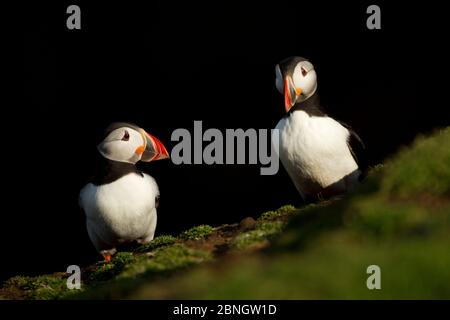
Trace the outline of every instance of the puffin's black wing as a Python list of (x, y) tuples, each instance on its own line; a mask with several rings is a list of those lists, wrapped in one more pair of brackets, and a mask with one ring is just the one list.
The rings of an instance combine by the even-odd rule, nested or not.
[(340, 122), (340, 124), (344, 126), (350, 133), (347, 143), (352, 155), (361, 171), (360, 179), (362, 179), (366, 176), (368, 168), (368, 160), (365, 145), (362, 140), (356, 132), (352, 130), (350, 126), (344, 123)]

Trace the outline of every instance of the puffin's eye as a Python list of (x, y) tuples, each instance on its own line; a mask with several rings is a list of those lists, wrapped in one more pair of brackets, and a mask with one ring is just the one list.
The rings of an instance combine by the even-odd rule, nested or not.
[(308, 72), (304, 67), (301, 67), (301, 71), (303, 76), (306, 76)]
[(126, 129), (124, 135), (121, 140), (124, 141), (128, 141), (130, 136), (129, 135), (128, 131)]

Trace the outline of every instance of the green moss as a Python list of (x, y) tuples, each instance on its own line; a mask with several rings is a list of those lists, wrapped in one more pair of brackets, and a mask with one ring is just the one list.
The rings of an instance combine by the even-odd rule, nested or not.
[(203, 238), (207, 236), (213, 232), (214, 228), (208, 225), (201, 225), (192, 228), (188, 230), (181, 233), (179, 237), (184, 240), (198, 240)]
[(3, 285), (5, 287), (15, 286), (19, 288), (23, 288), (27, 285), (31, 278), (26, 276), (20, 276), (20, 275), (11, 278), (5, 281)]
[[(350, 242), (343, 232), (330, 235), (322, 239), (310, 250), (278, 254), (274, 257), (244, 257), (237, 263), (228, 263), (219, 274), (215, 268), (199, 268), (160, 284), (156, 283), (144, 286), (129, 298), (152, 299), (159, 298), (163, 289), (165, 293), (165, 298), (182, 299), (352, 299), (450, 299), (450, 254), (450, 243), (442, 238), (437, 238), (430, 241), (411, 241), (387, 242), (383, 244)], [(382, 274), (382, 290), (368, 290), (366, 286), (367, 275), (366, 268), (373, 264), (380, 265)]]
[(294, 213), (292, 212), (296, 210), (296, 208), (292, 205), (285, 205), (281, 207), (276, 211), (279, 212), (281, 214), (287, 214)]
[(402, 150), (369, 178), (370, 188), (364, 187), (347, 200), (343, 213), (346, 225), (364, 237), (375, 236), (380, 239), (385, 238), (411, 236), (425, 236), (446, 227), (449, 223), (450, 203), (449, 199), (450, 193), (450, 127), (428, 138), (421, 137), (417, 138), (411, 147)]
[(315, 204), (309, 205), (301, 210), (298, 214), (291, 219), (280, 238), (275, 243), (275, 250), (283, 251), (286, 250), (297, 250), (302, 249), (306, 246), (314, 244), (315, 239), (322, 234), (336, 229), (342, 226), (345, 209), (345, 203), (342, 201), (336, 201), (332, 202), (323, 202), (319, 204)]
[(10, 279), (5, 282), (4, 287), (8, 287), (13, 286), (25, 292), (25, 296), (29, 299), (47, 300), (52, 299), (56, 299), (68, 294), (72, 291), (67, 288), (66, 279), (65, 279), (50, 275), (44, 275), (46, 276), (32, 277), (28, 277), (18, 276)]
[(266, 243), (271, 240), (283, 230), (285, 223), (278, 221), (272, 222), (265, 222), (257, 224), (255, 230), (253, 230), (239, 234), (233, 241), (233, 247), (237, 249), (243, 249), (253, 245)]
[(259, 221), (270, 220), (275, 220), (280, 218), (283, 216), (289, 215), (297, 212), (296, 208), (294, 206), (290, 205), (285, 205), (274, 211), (269, 211), (262, 214), (258, 219)]
[(89, 277), (90, 281), (94, 282), (110, 280), (116, 276), (128, 265), (136, 261), (136, 257), (132, 253), (128, 252), (120, 252), (114, 255), (112, 259), (109, 263), (103, 262), (100, 265)]
[(161, 247), (170, 245), (175, 243), (176, 242), (176, 238), (170, 235), (162, 235), (155, 238), (147, 244), (143, 245), (136, 249), (136, 252), (148, 252)]
[(159, 248), (155, 250), (153, 256), (139, 259), (136, 263), (129, 265), (120, 276), (119, 278), (130, 277), (134, 277), (141, 274), (156, 274), (174, 270), (179, 268), (183, 268), (188, 266), (194, 264), (210, 259), (211, 257), (210, 253), (200, 250), (195, 250), (187, 247), (181, 244), (175, 244), (175, 245)]
[(253, 230), (238, 235), (233, 241), (233, 246), (237, 249), (243, 249), (248, 247), (252, 245), (259, 244), (257, 243), (263, 244), (267, 242), (267, 240), (265, 232), (260, 230)]
[(416, 139), (412, 147), (404, 149), (386, 164), (383, 175), (382, 192), (385, 194), (395, 195), (404, 198), (412, 198), (418, 195), (426, 194), (438, 196), (450, 196), (450, 127), (440, 131), (431, 138), (420, 137)]
[(378, 238), (386, 238), (406, 236), (422, 236), (434, 232), (448, 224), (445, 220), (445, 211), (449, 212), (448, 208), (437, 208), (433, 209), (410, 202), (397, 202), (387, 201), (381, 197), (367, 197), (351, 203), (346, 211), (346, 225), (350, 228), (364, 236), (374, 236)]
[(259, 223), (257, 224), (255, 229), (263, 231), (267, 235), (273, 235), (278, 234), (282, 231), (284, 226), (286, 224), (280, 221), (272, 221), (274, 222), (269, 222)]
[(150, 283), (159, 277), (170, 275), (172, 273), (209, 260), (212, 258), (211, 253), (205, 251), (192, 249), (180, 244), (175, 244), (170, 246), (162, 247), (155, 249), (150, 256), (144, 255), (136, 257), (133, 263), (127, 264), (119, 275), (107, 282), (102, 283), (98, 283), (79, 295), (70, 298), (83, 299), (114, 299), (126, 297), (144, 283)]

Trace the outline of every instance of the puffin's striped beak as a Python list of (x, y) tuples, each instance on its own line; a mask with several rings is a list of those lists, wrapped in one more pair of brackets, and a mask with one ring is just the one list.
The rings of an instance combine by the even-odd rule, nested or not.
[(287, 113), (293, 105), (294, 106), (296, 102), (298, 96), (301, 95), (302, 91), (300, 88), (296, 88), (290, 76), (286, 76), (285, 80), (284, 93), (284, 94), (285, 109)]
[(141, 129), (141, 133), (144, 140), (144, 144), (136, 149), (136, 153), (141, 155), (141, 161), (147, 162), (170, 158), (166, 148), (164, 146), (160, 141), (160, 140), (146, 132), (145, 130)]

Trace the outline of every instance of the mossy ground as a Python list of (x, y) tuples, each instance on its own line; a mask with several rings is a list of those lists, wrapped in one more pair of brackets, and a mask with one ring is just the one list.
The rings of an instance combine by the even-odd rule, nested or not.
[(201, 225), (192, 228), (184, 232), (179, 236), (181, 239), (188, 240), (198, 240), (204, 238), (213, 232), (214, 230), (215, 229), (208, 225)]
[[(364, 184), (352, 193), (342, 198), (301, 207), (285, 206), (277, 210), (264, 213), (256, 220), (247, 217), (241, 223), (215, 227), (202, 225), (184, 232), (177, 237), (166, 235), (155, 238), (152, 242), (133, 251), (118, 253), (109, 264), (99, 263), (83, 270), (83, 290), (70, 292), (65, 285), (67, 275), (60, 273), (35, 277), (14, 277), (5, 282), (0, 292), (0, 297), (24, 299), (148, 298), (293, 299), (329, 298), (345, 299), (428, 298), (433, 299), (450, 298), (450, 129), (446, 128), (429, 138), (419, 137), (412, 146), (403, 149), (398, 154), (372, 170)], [(380, 266), (382, 274), (382, 290), (368, 290), (366, 286), (367, 267), (373, 264)]]

